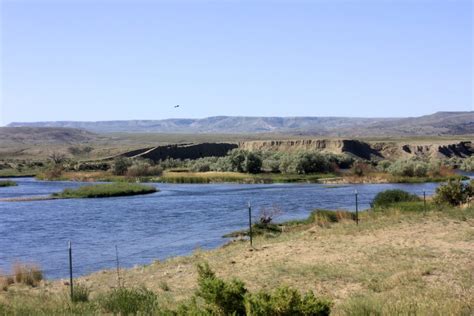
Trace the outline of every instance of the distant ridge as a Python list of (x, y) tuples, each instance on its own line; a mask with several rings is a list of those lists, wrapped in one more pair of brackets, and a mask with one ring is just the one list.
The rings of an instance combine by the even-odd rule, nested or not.
[(218, 116), (199, 119), (136, 120), (87, 122), (81, 121), (34, 122), (30, 123), (15, 122), (8, 125), (10, 127), (39, 127), (70, 128), (83, 129), (91, 132), (100, 133), (128, 132), (135, 133), (230, 133), (234, 134), (257, 133), (279, 133), (301, 135), (332, 136), (350, 137), (359, 136), (418, 136), (449, 135), (461, 135), (474, 134), (474, 111), (467, 111), (463, 112), (439, 112), (429, 115), (407, 118), (362, 118), (340, 117), (255, 117), (233, 116)]

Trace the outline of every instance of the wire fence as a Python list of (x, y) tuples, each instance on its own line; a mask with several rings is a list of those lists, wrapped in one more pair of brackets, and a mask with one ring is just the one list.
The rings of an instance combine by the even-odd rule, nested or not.
[[(73, 274), (73, 276), (78, 276), (104, 269), (111, 269), (116, 268), (119, 272), (121, 264), (130, 262), (131, 258), (135, 263), (139, 262), (143, 264), (145, 259), (154, 259), (158, 258), (157, 251), (162, 250), (167, 247), (173, 246), (185, 241), (189, 241), (193, 238), (198, 237), (202, 240), (206, 239), (206, 231), (199, 231), (195, 233), (185, 234), (171, 240), (167, 237), (165, 242), (160, 241), (160, 236), (174, 234), (176, 229), (170, 226), (168, 229), (160, 231), (159, 235), (155, 235), (148, 237), (138, 237), (110, 244), (110, 250), (104, 253), (104, 246), (100, 250), (101, 254), (99, 260), (87, 260), (87, 262), (82, 263), (81, 255), (85, 253), (98, 253), (98, 251), (91, 246), (81, 245), (81, 243), (72, 241), (70, 254), (66, 245), (61, 249), (56, 249), (41, 251), (34, 251), (23, 256), (14, 256), (16, 258), (21, 257), (28, 258), (30, 263), (32, 258), (43, 256), (49, 256), (63, 259), (57, 268), (51, 268), (41, 269), (44, 275), (53, 275), (65, 277), (69, 274)], [(252, 223), (260, 219), (253, 212), (252, 206), (249, 202), (249, 205), (236, 208), (233, 212), (241, 214), (242, 218), (241, 228), (248, 227), (250, 246), (252, 246)], [(355, 189), (353, 193), (353, 208), (356, 212), (355, 221), (355, 225), (359, 225), (359, 219), (358, 214), (361, 204), (362, 199), (363, 205), (367, 205), (367, 201), (373, 199), (375, 193), (359, 192)], [(335, 194), (331, 193), (331, 199), (348, 198), (348, 193)], [(420, 192), (411, 192), (422, 197), (426, 207), (426, 191)], [(1, 272), (1, 276), (14, 278), (17, 274), (13, 273), (7, 274)], [(198, 225), (202, 224), (209, 219), (204, 218), (192, 224)], [(0, 256), (0, 260), (10, 260), (12, 256)], [(134, 247), (141, 248), (136, 251), (121, 251), (124, 249), (133, 249)], [(69, 254), (72, 255), (71, 261), (72, 265), (68, 265)], [(152, 245), (148, 247), (143, 247), (144, 243)]]

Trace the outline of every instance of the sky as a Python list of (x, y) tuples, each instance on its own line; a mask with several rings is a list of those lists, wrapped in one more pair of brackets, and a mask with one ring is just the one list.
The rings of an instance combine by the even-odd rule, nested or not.
[(473, 0), (396, 0), (254, 1), (64, 0), (60, 1), (24, 0), (1, 0), (0, 125), (14, 122), (72, 120), (79, 121), (184, 118), (198, 118), (222, 115), (255, 116), (315, 116), (400, 117), (425, 115), (439, 111), (473, 111)]

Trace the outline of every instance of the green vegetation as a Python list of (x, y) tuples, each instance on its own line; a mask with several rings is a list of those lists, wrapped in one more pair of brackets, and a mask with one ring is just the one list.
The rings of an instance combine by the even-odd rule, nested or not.
[(386, 190), (377, 194), (372, 202), (372, 207), (377, 208), (382, 208), (390, 206), (396, 203), (404, 202), (408, 202), (419, 201), (420, 199), (418, 196), (402, 190), (396, 189), (391, 190)]
[(301, 175), (297, 174), (275, 174), (271, 173), (249, 174), (234, 172), (175, 172), (172, 171), (168, 172), (164, 172), (163, 175), (157, 178), (150, 178), (154, 181), (169, 183), (204, 183), (227, 182), (250, 183), (285, 183), (308, 182), (317, 182), (321, 179), (335, 177), (335, 175), (330, 173), (322, 174)]
[(455, 181), (450, 181), (446, 184), (438, 186), (434, 198), (435, 203), (440, 204), (459, 205), (468, 202), (470, 198), (474, 195), (474, 181), (467, 183), (462, 182), (459, 180)]
[(460, 169), (469, 172), (474, 172), (474, 156), (470, 156), (472, 157), (465, 158), (460, 165)]
[(130, 183), (121, 183), (117, 183), (105, 184), (100, 184), (87, 186), (83, 186), (75, 189), (64, 189), (62, 192), (53, 194), (53, 197), (58, 198), (99, 198), (106, 197), (127, 196), (134, 195), (147, 194), (157, 192), (157, 190), (155, 187), (147, 185)]
[(6, 187), (17, 186), (17, 183), (13, 181), (9, 180), (0, 180), (0, 187)]
[[(135, 269), (121, 270), (121, 278), (128, 287), (109, 289), (118, 282), (116, 272), (112, 270), (86, 276), (77, 280), (78, 287), (87, 285), (86, 298), (72, 303), (67, 295), (68, 287), (61, 281), (47, 282), (36, 288), (17, 283), (10, 285), (7, 291), (0, 291), (0, 314), (10, 315), (133, 314), (176, 315), (255, 315), (409, 315), (470, 315), (474, 307), (472, 270), (470, 264), (474, 258), (470, 247), (474, 239), (471, 226), (474, 219), (474, 207), (455, 207), (427, 202), (427, 213), (419, 212), (423, 207), (420, 201), (394, 203), (378, 212), (360, 212), (360, 222), (357, 227), (348, 212), (317, 210), (305, 220), (285, 223), (281, 233), (276, 236), (262, 234), (254, 237), (254, 248), (249, 248), (248, 242), (235, 241), (221, 248), (209, 251), (196, 251), (193, 255), (160, 261)], [(413, 207), (410, 212), (407, 206)]]
[(111, 313), (115, 315), (131, 315), (142, 314), (151, 315), (158, 310), (156, 294), (145, 288), (126, 288), (120, 287), (102, 296), (98, 299), (99, 305), (103, 312), (107, 313)]

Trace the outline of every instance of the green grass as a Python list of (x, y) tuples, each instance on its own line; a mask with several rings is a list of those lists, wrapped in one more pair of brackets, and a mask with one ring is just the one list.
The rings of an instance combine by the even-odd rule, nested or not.
[(469, 179), (469, 177), (461, 175), (448, 175), (448, 176), (426, 177), (400, 177), (394, 176), (390, 178), (390, 182), (393, 183), (417, 183), (436, 182), (446, 182), (450, 180), (455, 180), (459, 179), (461, 180), (465, 180)]
[(9, 180), (0, 180), (0, 187), (6, 187), (17, 186), (17, 183), (13, 181)]
[(0, 178), (21, 177), (32, 177), (39, 173), (39, 169), (24, 169), (20, 171), (16, 169), (8, 168), (6, 169), (0, 169)]
[(146, 194), (157, 192), (156, 188), (152, 186), (140, 184), (132, 183), (111, 183), (109, 184), (100, 184), (87, 186), (83, 186), (75, 189), (64, 189), (62, 192), (53, 194), (53, 197), (58, 198), (96, 198), (109, 197), (126, 196)]
[(232, 172), (171, 172), (169, 171), (164, 173), (161, 177), (152, 179), (156, 181), (168, 183), (218, 183), (227, 182), (246, 183), (250, 184), (257, 183), (316, 183), (321, 179), (335, 177), (335, 175), (330, 173), (320, 174), (310, 174), (306, 175), (292, 174), (265, 173), (255, 174), (251, 174)]

